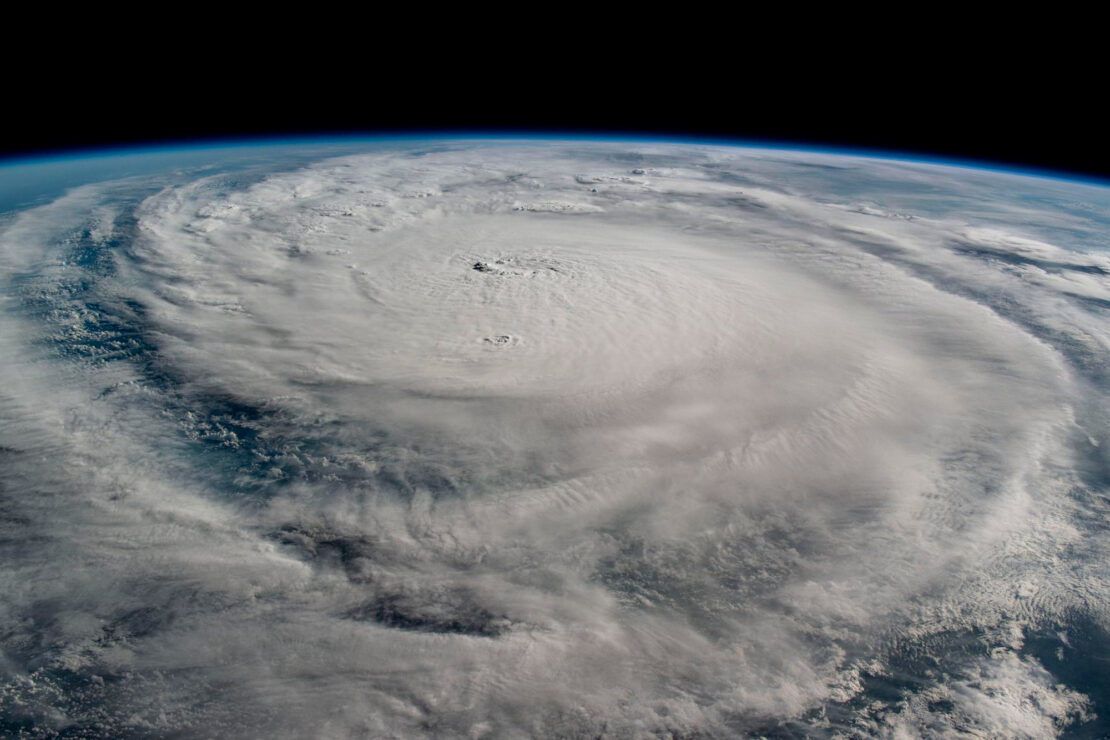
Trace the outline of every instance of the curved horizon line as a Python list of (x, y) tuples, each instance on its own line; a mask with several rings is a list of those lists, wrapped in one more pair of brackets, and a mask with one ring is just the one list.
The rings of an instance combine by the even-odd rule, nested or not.
[(1035, 165), (1014, 164), (998, 160), (875, 147), (826, 144), (803, 140), (753, 136), (748, 137), (707, 134), (682, 134), (560, 129), (442, 129), (428, 128), (373, 131), (347, 130), (207, 136), (141, 140), (135, 142), (45, 149), (28, 153), (0, 154), (0, 169), (77, 160), (136, 155), (225, 149), (254, 146), (290, 146), (298, 144), (334, 144), (366, 142), (413, 141), (565, 141), (679, 144), (814, 153), (987, 171), (1110, 188), (1110, 175), (1103, 176)]

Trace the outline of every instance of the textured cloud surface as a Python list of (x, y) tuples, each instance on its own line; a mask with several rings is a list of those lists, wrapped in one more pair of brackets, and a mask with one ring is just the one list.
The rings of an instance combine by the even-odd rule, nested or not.
[(646, 144), (439, 142), (246, 168), (198, 168), (88, 184), (2, 222), (0, 313), (0, 727), (29, 736), (467, 737), (606, 736), (1036, 737), (1109, 731), (1102, 661), (1110, 657), (1107, 419), (1110, 191), (1092, 186), (961, 169), (811, 154)]

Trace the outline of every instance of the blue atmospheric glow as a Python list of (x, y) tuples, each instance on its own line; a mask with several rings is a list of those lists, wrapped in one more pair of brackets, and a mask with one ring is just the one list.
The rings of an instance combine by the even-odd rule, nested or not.
[(898, 162), (962, 168), (1110, 187), (1110, 179), (1049, 168), (962, 157), (927, 154), (880, 148), (829, 145), (775, 138), (704, 136), (691, 134), (675, 135), (664, 133), (537, 130), (519, 130), (457, 131), (430, 129), (370, 133), (354, 131), (323, 132), (319, 133), (233, 136), (86, 147), (0, 157), (0, 168), (27, 164), (68, 163), (84, 159), (121, 158), (224, 151), (244, 148), (254, 150), (300, 146), (380, 144), (426, 141), (560, 141), (652, 143), (687, 145), (719, 146), (858, 157)]

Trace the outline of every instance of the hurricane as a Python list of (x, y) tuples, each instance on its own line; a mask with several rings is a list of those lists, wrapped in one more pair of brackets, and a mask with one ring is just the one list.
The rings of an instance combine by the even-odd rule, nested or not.
[[(91, 169), (0, 214), (0, 731), (15, 737), (905, 738), (1100, 737), (1110, 732), (1110, 427), (1110, 188), (1097, 184), (974, 167), (838, 153), (644, 141), (434, 139), (206, 149), (157, 167)], [(31, 178), (35, 166), (3, 166), (0, 179)]]

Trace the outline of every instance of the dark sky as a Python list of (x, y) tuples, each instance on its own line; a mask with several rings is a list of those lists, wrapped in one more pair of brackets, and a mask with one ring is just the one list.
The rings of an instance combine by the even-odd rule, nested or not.
[(827, 42), (801, 61), (797, 41), (770, 54), (712, 36), (687, 37), (678, 45), (633, 36), (616, 44), (550, 40), (541, 48), (466, 39), (446, 48), (406, 48), (403, 52), (348, 49), (336, 54), (297, 55), (223, 46), (182, 46), (180, 40), (148, 38), (140, 45), (70, 57), (68, 64), (10, 76), (7, 85), (8, 112), (0, 119), (0, 157), (80, 148), (291, 134), (419, 132), (571, 132), (731, 138), (961, 158), (1017, 167), (1046, 169), (1110, 179), (1110, 156), (1096, 63), (1057, 57), (1050, 66), (1036, 50), (997, 46), (971, 57), (961, 56), (959, 40), (943, 39), (901, 50), (899, 37), (889, 37), (881, 45), (845, 48)]

